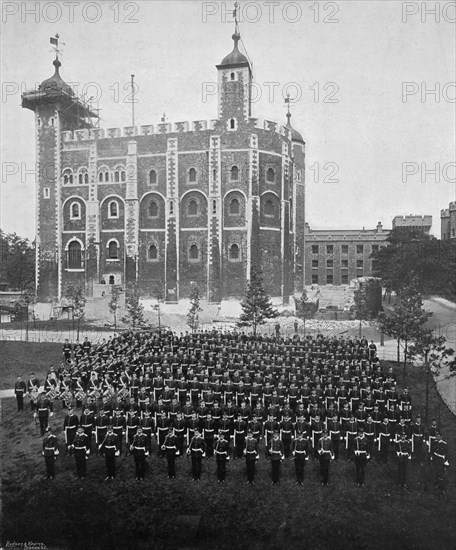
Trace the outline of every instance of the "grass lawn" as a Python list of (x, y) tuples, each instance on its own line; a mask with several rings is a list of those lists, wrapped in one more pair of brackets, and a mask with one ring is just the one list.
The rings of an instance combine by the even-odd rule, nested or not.
[(44, 383), (45, 376), (51, 364), (58, 366), (62, 359), (62, 343), (34, 343), (7, 341), (0, 341), (0, 390), (9, 389), (13, 388), (18, 374), (20, 374), (25, 382), (27, 382), (31, 371), (35, 373), (41, 383)]
[[(229, 461), (226, 484), (217, 485), (215, 461), (204, 461), (201, 483), (191, 483), (190, 460), (181, 457), (177, 462), (177, 479), (167, 480), (165, 460), (157, 458), (156, 451), (150, 460), (145, 482), (134, 482), (134, 458), (123, 456), (118, 459), (118, 478), (104, 484), (105, 470), (103, 457), (90, 456), (88, 463), (88, 478), (84, 481), (74, 480), (74, 459), (62, 451), (56, 463), (57, 477), (51, 481), (44, 480), (44, 461), (41, 455), (41, 439), (30, 412), (16, 413), (14, 399), (2, 400), (2, 474), (3, 526), (2, 541), (27, 541), (44, 542), (51, 548), (62, 550), (194, 549), (215, 550), (219, 549), (336, 550), (380, 549), (453, 550), (456, 546), (455, 522), (456, 512), (455, 419), (440, 399), (433, 386), (431, 394), (431, 414), (439, 417), (445, 438), (449, 444), (451, 466), (447, 472), (445, 494), (435, 492), (431, 466), (410, 465), (408, 471), (409, 493), (401, 492), (396, 485), (397, 466), (393, 458), (388, 465), (368, 464), (365, 489), (358, 489), (354, 483), (355, 465), (344, 460), (331, 464), (330, 487), (321, 488), (316, 462), (307, 461), (303, 488), (294, 484), (294, 462), (286, 461), (282, 466), (281, 485), (271, 487), (270, 464), (262, 453), (257, 468), (256, 485), (245, 485), (245, 461)], [(408, 379), (416, 412), (422, 412), (425, 380), (422, 371), (410, 371)], [(44, 366), (55, 361), (56, 350), (50, 348), (47, 360), (42, 344), (33, 344)], [(57, 405), (51, 425), (61, 431), (64, 416)], [(185, 528), (182, 516), (192, 516), (199, 525), (197, 533)], [(396, 369), (401, 388), (401, 369)], [(30, 361), (33, 357), (33, 346), (30, 350)]]

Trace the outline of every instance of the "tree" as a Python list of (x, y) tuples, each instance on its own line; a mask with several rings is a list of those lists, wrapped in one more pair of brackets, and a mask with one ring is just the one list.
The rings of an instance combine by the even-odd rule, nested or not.
[(380, 277), (387, 293), (396, 292), (406, 283), (416, 278), (418, 290), (423, 294), (438, 294), (453, 300), (456, 296), (456, 243), (448, 241), (441, 241), (421, 231), (405, 227), (397, 227), (392, 230), (387, 239), (388, 245), (371, 254), (373, 261), (373, 272), (374, 276)]
[(413, 360), (422, 359), (426, 374), (425, 405), (425, 424), (428, 421), (430, 380), (431, 374), (438, 374), (443, 368), (448, 369), (451, 374), (456, 374), (456, 362), (454, 350), (446, 347), (446, 337), (435, 335), (432, 329), (422, 328), (416, 335), (414, 341), (409, 348), (409, 358)]
[(118, 288), (114, 285), (113, 284), (111, 292), (111, 296), (108, 304), (109, 308), (110, 311), (113, 316), (114, 320), (114, 330), (117, 330), (117, 311), (119, 307), (120, 307), (118, 302), (119, 300), (120, 292)]
[(86, 298), (84, 290), (81, 286), (71, 284), (66, 287), (65, 296), (71, 304), (73, 313), (73, 321), (75, 317), (77, 320), (77, 340), (79, 340), (80, 324), (81, 319), (84, 317), (84, 311), (86, 302)]
[(405, 377), (408, 354), (408, 346), (415, 341), (423, 329), (424, 324), (433, 314), (424, 310), (421, 295), (418, 291), (415, 279), (411, 283), (403, 287), (397, 294), (397, 298), (393, 306), (389, 312), (384, 312), (379, 315), (379, 326), (381, 331), (396, 339), (397, 343), (397, 362), (400, 363), (400, 343), (404, 342), (404, 359), (403, 372)]
[(190, 297), (190, 307), (189, 311), (187, 315), (187, 323), (193, 332), (198, 329), (199, 325), (199, 312), (203, 311), (200, 305), (200, 295), (198, 287), (193, 287)]
[(130, 288), (129, 294), (126, 300), (126, 315), (120, 320), (128, 326), (134, 330), (139, 327), (145, 325), (144, 312), (144, 307), (141, 305), (139, 297), (139, 291), (137, 283)]
[(308, 295), (306, 290), (304, 287), (302, 295), (300, 299), (295, 299), (296, 316), (303, 320), (304, 326), (304, 336), (306, 329), (306, 319), (312, 319), (318, 309), (318, 303), (314, 302), (308, 301)]
[(36, 302), (37, 298), (36, 292), (34, 286), (26, 286), (22, 291), (20, 297), (15, 304), (15, 309), (19, 310), (26, 309), (25, 317), (26, 323), (26, 341), (28, 341), (29, 331), (29, 308), (32, 304), (33, 307)]
[(266, 319), (276, 318), (279, 314), (273, 307), (269, 297), (263, 285), (263, 281), (261, 269), (256, 266), (252, 266), (251, 271), (251, 276), (247, 286), (246, 293), (241, 303), (243, 312), (241, 314), (237, 325), (240, 327), (251, 327), (255, 336), (258, 326), (266, 323)]
[(14, 289), (23, 290), (27, 288), (35, 286), (35, 246), (28, 239), (20, 237), (16, 233), (8, 234), (0, 230), (0, 282), (6, 283)]

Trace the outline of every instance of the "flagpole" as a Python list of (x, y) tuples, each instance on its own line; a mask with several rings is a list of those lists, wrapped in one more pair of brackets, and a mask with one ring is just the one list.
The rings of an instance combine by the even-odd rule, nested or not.
[(131, 77), (131, 89), (132, 107), (132, 126), (136, 125), (135, 124), (134, 100), (134, 76), (136, 76), (132, 74)]

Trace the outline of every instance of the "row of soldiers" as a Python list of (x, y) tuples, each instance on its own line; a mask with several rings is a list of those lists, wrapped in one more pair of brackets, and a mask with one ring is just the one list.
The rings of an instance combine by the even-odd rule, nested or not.
[[(292, 439), (288, 458), (294, 459), (296, 484), (303, 485), (305, 463), (312, 456), (320, 461), (320, 473), (322, 486), (327, 486), (329, 482), (329, 473), (331, 460), (337, 460), (337, 452), (328, 430), (324, 428), (318, 438), (311, 441), (306, 432), (298, 430)], [(192, 458), (192, 476), (194, 481), (200, 481), (202, 468), (202, 459), (215, 456), (217, 467), (217, 478), (219, 483), (224, 483), (226, 479), (226, 464), (230, 459), (232, 451), (231, 445), (232, 437), (226, 437), (221, 430), (213, 440), (208, 441), (200, 429), (194, 428), (185, 453)], [(354, 460), (356, 467), (356, 482), (359, 487), (364, 486), (366, 465), (371, 458), (372, 448), (365, 430), (361, 427), (355, 437), (349, 456)], [(103, 440), (97, 443), (97, 450), (105, 455), (106, 475), (105, 481), (114, 479), (116, 475), (116, 459), (121, 453), (121, 437), (115, 432), (113, 426), (109, 425)], [(271, 476), (273, 485), (280, 482), (280, 465), (287, 457), (287, 445), (280, 430), (274, 430), (269, 439), (265, 439), (266, 458), (271, 460)], [(75, 457), (77, 478), (84, 479), (87, 474), (87, 460), (91, 450), (91, 442), (82, 425), (77, 428), (70, 444), (67, 440), (67, 448)], [(128, 447), (135, 460), (136, 480), (143, 480), (146, 472), (146, 461), (151, 455), (150, 438), (139, 425)], [(239, 452), (235, 447), (233, 458), (246, 458), (247, 483), (254, 483), (256, 462), (260, 459), (260, 440), (252, 430), (248, 429)], [(167, 460), (168, 478), (176, 478), (176, 458), (185, 454), (175, 428), (171, 425), (159, 447)], [(436, 486), (443, 489), (444, 470), (448, 464), (448, 446), (437, 430), (430, 455), (436, 474)], [(412, 457), (412, 444), (402, 432), (395, 444), (395, 452), (398, 468), (398, 485), (407, 490), (406, 482), (407, 466)], [(45, 459), (48, 479), (55, 477), (55, 460), (59, 453), (57, 437), (47, 428), (46, 435), (43, 441), (43, 454)]]

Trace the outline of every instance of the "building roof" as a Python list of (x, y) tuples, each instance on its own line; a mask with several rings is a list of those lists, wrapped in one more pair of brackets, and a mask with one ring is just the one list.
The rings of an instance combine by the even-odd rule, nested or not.
[(244, 54), (240, 52), (238, 47), (238, 43), (241, 37), (239, 33), (235, 32), (232, 36), (234, 42), (234, 46), (232, 52), (225, 57), (217, 68), (241, 66), (248, 66), (250, 69), (250, 64), (248, 58)]
[(305, 143), (302, 134), (298, 131), (292, 127), (290, 120), (292, 115), (289, 111), (286, 116), (287, 116), (287, 122), (286, 127), (290, 129), (291, 137), (292, 141), (295, 141), (305, 145)]
[(55, 71), (53, 76), (43, 81), (39, 86), (39, 90), (60, 90), (65, 92), (71, 96), (75, 95), (74, 93), (70, 85), (69, 85), (60, 77), (59, 70), (61, 63), (57, 57), (53, 62), (54, 68), (55, 66)]

